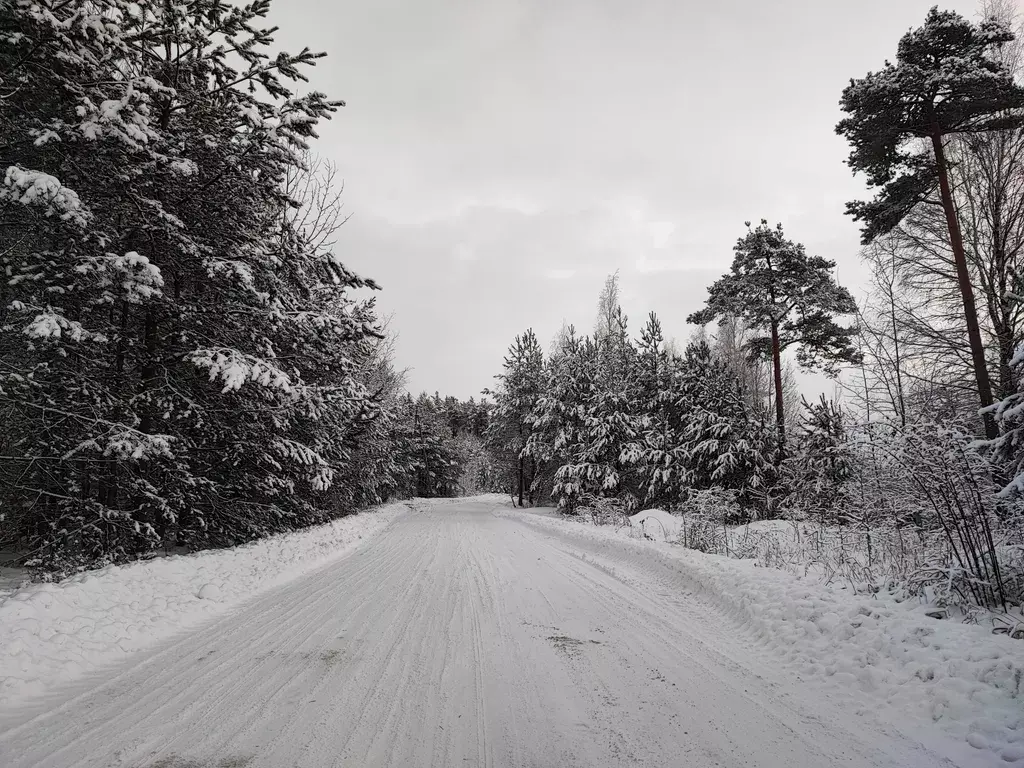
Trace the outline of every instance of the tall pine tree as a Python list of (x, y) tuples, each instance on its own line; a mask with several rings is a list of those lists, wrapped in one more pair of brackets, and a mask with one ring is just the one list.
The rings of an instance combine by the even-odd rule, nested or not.
[(821, 369), (834, 376), (840, 363), (857, 361), (858, 354), (851, 341), (857, 330), (836, 324), (834, 317), (856, 313), (856, 305), (848, 290), (837, 284), (831, 272), (836, 263), (817, 256), (808, 256), (803, 245), (786, 239), (781, 224), (772, 229), (763, 219), (757, 228), (751, 229), (737, 242), (731, 271), (711, 286), (705, 308), (688, 316), (689, 322), (702, 325), (726, 318), (742, 318), (751, 330), (761, 331), (763, 335), (750, 338), (746, 345), (751, 356), (770, 359), (773, 366), (776, 420), (780, 436), (780, 452), (785, 432), (785, 405), (783, 399), (783, 372), (781, 354), (787, 347), (796, 346), (798, 363), (806, 369)]
[[(868, 202), (856, 201), (848, 204), (848, 212), (856, 219), (864, 222), (863, 239), (866, 245), (893, 228), (938, 189), (952, 251), (979, 401), (983, 410), (992, 405), (993, 396), (973, 288), (951, 184), (944, 140), (951, 135), (972, 134), (1020, 126), (1024, 92), (996, 54), (999, 47), (1015, 38), (1006, 25), (992, 19), (975, 26), (956, 13), (931, 8), (922, 27), (909, 32), (899, 41), (896, 64), (886, 63), (882, 70), (852, 81), (844, 91), (839, 105), (850, 115), (837, 125), (836, 132), (847, 138), (853, 148), (847, 162), (854, 172), (864, 172), (870, 186), (879, 188), (875, 199)], [(984, 421), (987, 438), (994, 439), (998, 433), (994, 417), (986, 411)], [(931, 151), (921, 149), (923, 139)]]

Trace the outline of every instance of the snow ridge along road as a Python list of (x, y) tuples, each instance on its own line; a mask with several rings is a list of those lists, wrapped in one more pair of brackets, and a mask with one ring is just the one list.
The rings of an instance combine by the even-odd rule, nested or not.
[(387, 528), (346, 556), (256, 598), (188, 635), (132, 657), (100, 678), (50, 696), (37, 707), (0, 709), (0, 765), (10, 768), (154, 768), (493, 767), (523, 768), (634, 766), (749, 768), (927, 768), (973, 764), (946, 758), (955, 752), (938, 732), (914, 739), (842, 709), (751, 657), (730, 637), (728, 619), (629, 570), (628, 558), (612, 567), (580, 552), (570, 536), (497, 513), (493, 504), (429, 505), (399, 516)]
[(406, 504), (393, 504), (303, 530), (276, 535), (237, 547), (155, 559), (85, 572), (59, 583), (36, 583), (0, 596), (0, 711), (88, 674), (101, 665), (115, 663), (226, 612), (247, 599), (338, 559), (408, 508)]

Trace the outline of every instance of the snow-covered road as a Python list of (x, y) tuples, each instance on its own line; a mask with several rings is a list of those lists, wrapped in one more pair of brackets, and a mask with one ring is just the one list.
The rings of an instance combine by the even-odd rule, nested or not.
[(192, 632), (26, 708), (0, 713), (0, 764), (6, 768), (96, 766), (184, 768), (399, 767), (403, 768), (604, 766), (825, 768), (829, 766), (941, 766), (950, 764), (935, 751), (864, 716), (852, 713), (776, 669), (760, 654), (746, 653), (727, 620), (674, 585), (643, 570), (626, 548), (619, 559), (587, 552), (585, 542), (524, 519), (500, 514), (488, 503), (430, 506), (403, 515), (350, 555), (260, 596)]

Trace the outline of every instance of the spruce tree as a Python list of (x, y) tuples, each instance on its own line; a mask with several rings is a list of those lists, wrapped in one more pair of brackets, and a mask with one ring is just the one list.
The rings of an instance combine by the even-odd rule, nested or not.
[(587, 406), (591, 401), (596, 385), (596, 347), (591, 339), (579, 337), (570, 324), (545, 366), (543, 392), (529, 418), (530, 433), (524, 454), (534, 459), (547, 470), (535, 475), (534, 486), (539, 493), (543, 485), (550, 483), (551, 493), (560, 509), (568, 513), (574, 513), (583, 500), (585, 489), (577, 480), (576, 466), (582, 461), (582, 447), (585, 441)]
[(846, 493), (846, 485), (853, 473), (854, 460), (842, 410), (836, 402), (827, 400), (823, 394), (815, 404), (802, 399), (804, 413), (796, 443), (796, 451), (787, 464), (790, 498), (795, 507), (815, 511), (823, 521), (841, 512)]
[(648, 417), (638, 409), (637, 352), (628, 335), (628, 321), (618, 301), (617, 274), (608, 278), (600, 297), (594, 338), (584, 340), (583, 358), (590, 363), (589, 372), (590, 382), (577, 406), (580, 423), (571, 443), (567, 442), (567, 458), (557, 469), (555, 493), (569, 499), (569, 506), (605, 497), (617, 498), (628, 507), (633, 505), (641, 492), (639, 470), (643, 455), (643, 439)]
[(498, 386), (493, 392), (487, 392), (494, 396), (494, 408), (487, 434), (488, 445), (502, 458), (514, 479), (519, 507), (527, 500), (533, 504), (533, 479), (536, 472), (536, 459), (524, 453), (531, 432), (530, 417), (540, 398), (543, 384), (544, 356), (533, 330), (528, 330), (516, 337), (505, 358), (503, 372), (497, 376)]
[(666, 350), (660, 321), (652, 311), (641, 334), (637, 352), (637, 410), (648, 418), (643, 434), (639, 497), (648, 505), (671, 509), (682, 500), (687, 476), (685, 450), (683, 443), (686, 415), (682, 385), (683, 381), (681, 361)]
[(391, 440), (401, 474), (397, 483), (397, 495), (407, 498), (413, 496), (426, 498), (458, 496), (460, 490), (459, 482), (463, 469), (463, 457), (458, 444), (451, 432), (449, 418), (443, 407), (444, 403), (436, 392), (433, 397), (422, 392), (417, 398), (407, 395), (400, 399)]
[(365, 359), (355, 375), (377, 406), (373, 419), (360, 420), (345, 436), (346, 460), (337, 465), (328, 503), (332, 507), (360, 507), (380, 503), (397, 494), (402, 472), (397, 460), (401, 453), (390, 441), (396, 424), (399, 398), (404, 394), (404, 375), (393, 367), (393, 336), (372, 342), (370, 355)]
[(351, 272), (288, 213), (308, 203), (287, 193), (288, 175), (300, 169), (317, 125), (341, 105), (315, 90), (299, 96), (291, 90), (319, 53), (273, 54), (265, 0), (240, 7), (212, 0), (184, 4), (73, 0), (57, 4), (14, 3), (4, 7), (7, 32), (0, 40), (0, 64), (5, 72), (5, 109), (0, 112), (0, 140), (12, 161), (0, 190), (5, 281), (2, 293), (0, 400), (10, 417), (8, 433), (18, 467), (4, 466), (0, 499), (38, 562), (65, 567), (124, 559), (166, 542), (193, 547), (229, 544), (325, 519), (327, 495), (366, 426), (379, 416), (380, 405), (359, 378), (377, 335), (373, 303), (353, 300), (350, 290), (375, 286)]
[(750, 409), (744, 401), (738, 379), (722, 362), (714, 357), (707, 342), (700, 340), (688, 345), (683, 363), (684, 369), (683, 395), (680, 404), (686, 413), (682, 442), (686, 468), (685, 488), (696, 490), (719, 488), (736, 492), (741, 506), (751, 511), (773, 482), (774, 472), (771, 461), (773, 439), (763, 414)]

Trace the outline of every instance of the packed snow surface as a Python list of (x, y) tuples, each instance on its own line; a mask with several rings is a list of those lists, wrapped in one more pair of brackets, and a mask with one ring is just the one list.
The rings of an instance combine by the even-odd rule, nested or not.
[(347, 517), (304, 531), (271, 537), (243, 547), (162, 558), (86, 572), (59, 583), (37, 583), (0, 595), (0, 706), (9, 705), (80, 677), (106, 663), (118, 661), (177, 632), (223, 612), (240, 601), (333, 560), (406, 509), (405, 505), (392, 505), (376, 511)]
[[(967, 764), (1024, 765), (1024, 641), (989, 632), (988, 627), (930, 618), (924, 605), (896, 602), (886, 595), (865, 597), (787, 572), (757, 566), (755, 562), (704, 554), (658, 541), (647, 524), (638, 529), (638, 520), (652, 511), (633, 516), (633, 531), (508, 510), (505, 515), (517, 515), (526, 523), (573, 536), (590, 557), (621, 558), (625, 547), (632, 552), (634, 564), (676, 584), (689, 598), (707, 606), (707, 617), (718, 615), (730, 619), (743, 647), (761, 652), (804, 679), (837, 689), (828, 694), (846, 700), (859, 717), (874, 709), (883, 719), (913, 728), (912, 722), (933, 724), (985, 754), (966, 755)], [(749, 526), (756, 531), (791, 530), (791, 522), (767, 521)], [(633, 539), (640, 532), (656, 541)]]
[[(103, 675), (0, 710), (0, 764), (7, 768), (213, 768), (226, 765), (253, 768), (519, 766), (723, 768), (917, 768), (1020, 765), (1023, 729), (1008, 707), (1013, 698), (1004, 685), (1018, 647), (916, 616), (896, 617), (882, 605), (801, 585), (796, 577), (577, 524), (480, 503), (417, 504), (349, 553), (227, 610), (230, 580), (196, 576), (187, 581), (196, 594), (219, 587), (196, 605), (216, 607), (222, 616), (107, 668)], [(34, 620), (50, 625), (46, 607), (39, 605)], [(966, 726), (962, 734), (949, 730), (954, 721)], [(915, 625), (934, 630), (918, 637)]]

